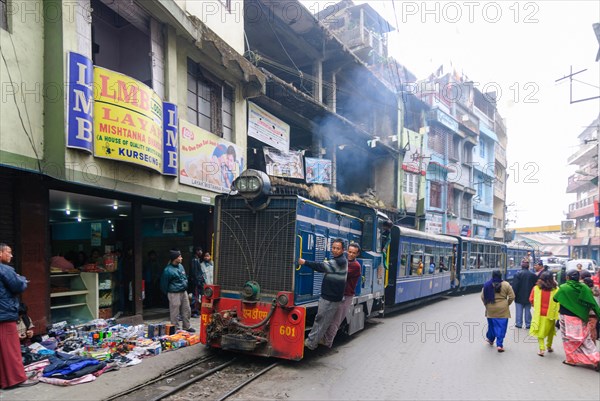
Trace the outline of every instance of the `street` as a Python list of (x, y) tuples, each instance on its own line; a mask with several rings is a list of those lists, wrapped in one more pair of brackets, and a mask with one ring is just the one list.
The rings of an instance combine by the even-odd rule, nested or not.
[[(303, 361), (278, 367), (265, 377), (245, 389), (233, 399), (342, 400), (379, 400), (549, 400), (596, 400), (600, 399), (600, 375), (589, 368), (563, 366), (564, 354), (559, 334), (554, 340), (555, 352), (541, 357), (537, 355), (537, 340), (528, 336), (525, 329), (515, 329), (511, 318), (505, 344), (506, 352), (501, 353), (484, 342), (485, 324), (484, 309), (478, 293), (447, 298), (416, 309), (372, 321), (366, 330), (352, 338), (337, 342), (331, 350), (320, 349), (307, 355)], [(514, 305), (510, 311), (514, 316)]]

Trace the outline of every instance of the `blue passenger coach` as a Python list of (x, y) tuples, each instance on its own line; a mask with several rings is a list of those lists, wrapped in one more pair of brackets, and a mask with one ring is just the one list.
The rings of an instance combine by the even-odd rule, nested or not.
[(385, 302), (387, 311), (414, 303), (420, 300), (440, 295), (449, 292), (455, 283), (457, 239), (450, 236), (431, 234), (399, 226), (393, 226), (391, 233), (389, 268), (386, 277)]
[(513, 244), (511, 245), (505, 245), (506, 263), (506, 280), (511, 281), (514, 277), (517, 272), (521, 269), (521, 262), (523, 258), (527, 257), (527, 252), (531, 252), (531, 256), (535, 259), (535, 253), (533, 247), (524, 245)]

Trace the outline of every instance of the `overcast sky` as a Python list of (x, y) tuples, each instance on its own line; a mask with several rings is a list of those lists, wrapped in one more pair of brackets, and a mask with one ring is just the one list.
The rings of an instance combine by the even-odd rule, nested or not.
[[(592, 26), (593, 22), (600, 22), (600, 0), (583, 1), (402, 1), (378, 0), (368, 2), (398, 29), (390, 35), (389, 52), (420, 79), (425, 78), (444, 64), (445, 72), (451, 67), (486, 88), (495, 89), (499, 92), (498, 112), (505, 118), (508, 132), (508, 183), (507, 204), (512, 204), (509, 218), (517, 220), (510, 225), (518, 227), (560, 224), (574, 199), (573, 195), (566, 195), (567, 180), (575, 168), (567, 165), (567, 157), (577, 149), (577, 136), (600, 114), (600, 103), (598, 99), (569, 105), (569, 79), (554, 83), (569, 73), (571, 65), (574, 71), (588, 70), (574, 77), (573, 92), (574, 100), (600, 95), (600, 63), (594, 61), (599, 47)], [(310, 10), (336, 2), (303, 2)], [(354, 1), (359, 5), (366, 1)]]

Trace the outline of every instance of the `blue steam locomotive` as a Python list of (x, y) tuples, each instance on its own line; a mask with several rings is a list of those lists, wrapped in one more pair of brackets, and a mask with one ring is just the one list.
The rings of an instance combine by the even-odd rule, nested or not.
[(215, 284), (206, 286), (201, 305), (201, 342), (212, 347), (258, 355), (297, 360), (304, 356), (304, 332), (310, 328), (316, 314), (323, 274), (296, 263), (298, 257), (319, 261), (329, 257), (332, 239), (341, 238), (347, 246), (351, 242), (359, 243), (362, 249), (359, 261), (362, 267), (362, 278), (357, 285), (356, 294), (341, 329), (350, 335), (362, 329), (366, 318), (452, 292), (478, 287), (491, 276), (491, 269), (500, 268), (508, 277), (511, 258), (518, 262), (528, 249), (513, 249), (501, 243), (470, 238), (430, 234), (400, 226), (384, 227), (387, 217), (376, 209), (348, 202), (338, 202), (329, 207), (296, 195), (273, 195), (267, 174), (254, 170), (246, 170), (233, 182), (237, 195), (224, 195), (217, 197), (215, 208)]

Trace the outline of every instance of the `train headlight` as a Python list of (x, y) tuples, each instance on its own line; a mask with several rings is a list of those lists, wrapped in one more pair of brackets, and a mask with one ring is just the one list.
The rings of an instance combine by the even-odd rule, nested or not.
[(249, 281), (244, 284), (244, 286), (242, 292), (242, 297), (246, 300), (256, 300), (259, 298), (260, 292), (260, 287), (258, 283), (254, 281)]
[(281, 294), (277, 296), (277, 301), (280, 306), (283, 307), (287, 306), (289, 299), (287, 295), (285, 294)]
[(233, 185), (233, 189), (237, 191), (242, 196), (248, 199), (254, 199), (260, 197), (258, 196), (266, 195), (270, 192), (271, 186), (269, 178), (264, 172), (250, 169), (244, 171), (239, 177), (234, 180)]
[(204, 290), (204, 294), (207, 298), (211, 298), (213, 295), (213, 289), (210, 287), (206, 287)]

